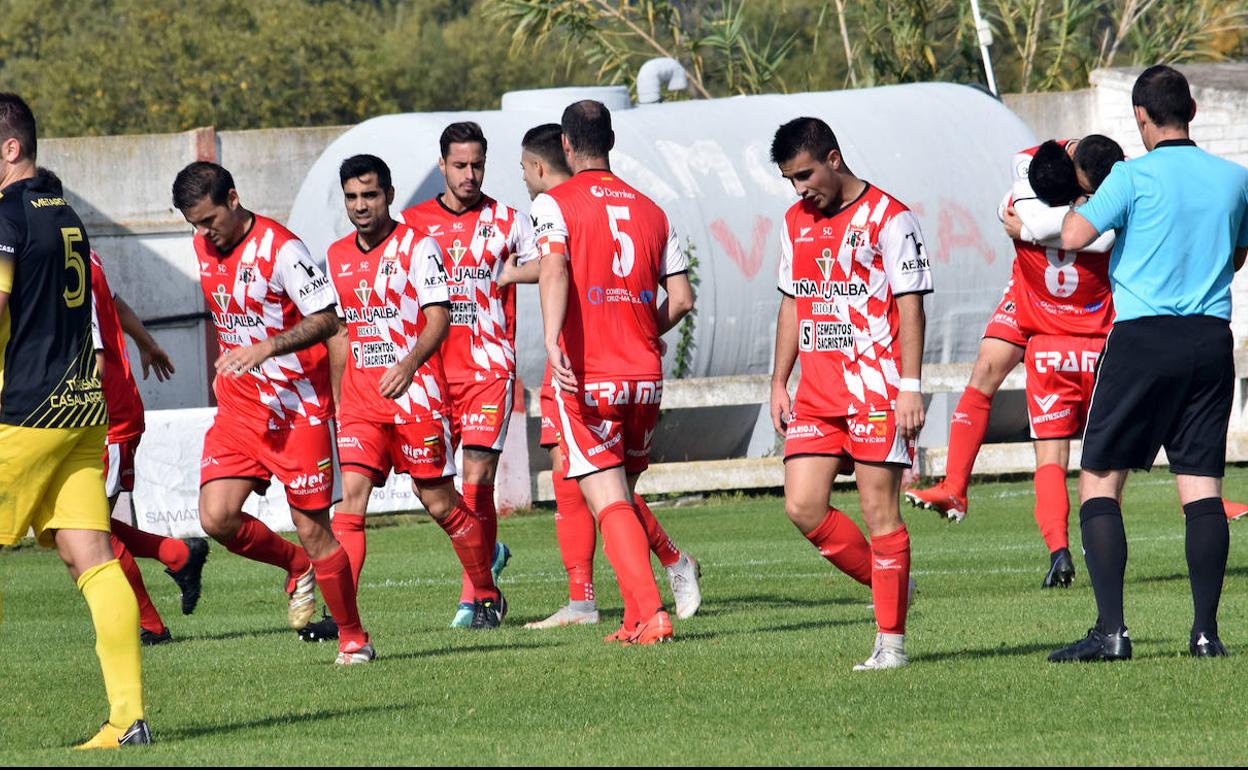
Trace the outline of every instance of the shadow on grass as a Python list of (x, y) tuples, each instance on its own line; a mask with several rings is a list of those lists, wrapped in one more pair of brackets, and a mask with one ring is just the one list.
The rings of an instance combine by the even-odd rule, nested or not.
[(1040, 656), (1041, 661), (1049, 653), (1064, 646), (1059, 640), (1049, 643), (1036, 643), (1025, 645), (959, 650), (921, 654), (911, 657), (912, 662), (940, 662), (950, 660), (975, 659), (999, 657), (1034, 655)]
[(161, 741), (196, 738), (206, 736), (215, 736), (260, 728), (302, 724), (340, 718), (356, 719), (363, 714), (377, 712), (391, 712), (397, 709), (409, 708), (410, 704), (385, 704), (370, 706), (360, 706), (347, 709), (333, 709), (301, 713), (288, 713), (218, 725), (208, 725), (169, 729), (161, 729), (158, 736)]
[(265, 629), (229, 631), (209, 634), (198, 634), (182, 636), (175, 636), (173, 640), (175, 643), (205, 641), (220, 641), (243, 638), (250, 638), (275, 635), (294, 635), (298, 633), (289, 628), (263, 628)]
[(710, 617), (735, 613), (747, 610), (764, 609), (808, 608), (813, 609), (861, 604), (865, 608), (869, 601), (869, 595), (856, 599), (846, 597), (817, 599), (784, 597), (775, 595), (744, 595), (724, 599), (716, 598), (710, 606), (704, 605), (699, 610), (696, 617)]
[(448, 645), (433, 649), (385, 655), (383, 659), (379, 655), (379, 661), (415, 660), (458, 655), (488, 654), (500, 652), (511, 652), (527, 649), (548, 649), (563, 646), (575, 640), (553, 641), (549, 643), (534, 643), (516, 642), (471, 646), (456, 646)]
[(674, 641), (706, 641), (734, 635), (753, 635), (763, 633), (780, 633), (818, 629), (829, 629), (838, 627), (866, 625), (872, 622), (868, 619), (837, 619), (833, 620), (816, 620), (799, 623), (760, 627), (748, 627), (714, 631), (705, 631), (689, 633), (677, 633)]
[[(1157, 583), (1181, 581), (1186, 583), (1189, 575), (1185, 572), (1178, 572), (1167, 575), (1154, 575), (1127, 581), (1138, 583)], [(1226, 577), (1243, 577), (1248, 576), (1248, 567), (1240, 566), (1228, 567), (1226, 571)]]

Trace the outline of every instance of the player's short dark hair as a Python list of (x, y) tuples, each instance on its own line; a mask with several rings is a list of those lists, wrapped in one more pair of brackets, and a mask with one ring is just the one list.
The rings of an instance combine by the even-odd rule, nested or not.
[(464, 143), (480, 143), (483, 155), (487, 152), (487, 141), (480, 125), (474, 121), (455, 122), (447, 126), (442, 133), (439, 140), (441, 156), (444, 160), (448, 156), (451, 144)]
[(17, 139), (21, 147), (21, 158), (35, 159), (37, 152), (37, 123), (31, 108), (19, 95), (9, 92), (0, 92), (0, 142)]
[(1120, 145), (1109, 137), (1097, 133), (1083, 138), (1076, 146), (1073, 161), (1078, 170), (1082, 170), (1090, 185), (1090, 192), (1095, 192), (1110, 172), (1114, 164), (1125, 159), (1125, 155)]
[(34, 180), (35, 189), (58, 196), (63, 195), (63, 183), (57, 174), (49, 169), (41, 166), (36, 169)]
[(1164, 65), (1156, 65), (1146, 69), (1136, 80), (1132, 92), (1132, 105), (1144, 108), (1152, 122), (1160, 127), (1180, 127), (1187, 126), (1193, 117), (1194, 107), (1188, 82), (1184, 75), (1174, 68)]
[(610, 112), (606, 106), (600, 102), (592, 100), (582, 100), (569, 105), (564, 111), (561, 118), (561, 129), (573, 151), (589, 157), (606, 157), (614, 146), (614, 137)]
[(805, 150), (813, 159), (824, 161), (832, 150), (840, 150), (838, 140), (829, 125), (821, 119), (810, 117), (799, 117), (780, 126), (775, 133), (771, 147), (771, 158), (773, 163), (782, 164), (791, 160)]
[(230, 190), (235, 189), (235, 184), (230, 172), (218, 164), (206, 161), (197, 161), (189, 164), (177, 174), (172, 187), (172, 194), (174, 207), (183, 211), (196, 205), (207, 196), (215, 206), (226, 204)]
[(340, 183), (344, 186), (348, 180), (365, 176), (369, 174), (375, 174), (381, 190), (389, 190), (392, 186), (391, 171), (386, 163), (379, 157), (369, 154), (357, 154), (346, 159), (341, 163), (339, 171)]
[(527, 131), (522, 140), (522, 148), (527, 151), (537, 156), (544, 162), (556, 170), (568, 176), (572, 174), (562, 147), (562, 129), (559, 124), (547, 123), (532, 128)]
[(1074, 164), (1063, 146), (1056, 141), (1050, 140), (1040, 145), (1030, 163), (1028, 171), (1028, 179), (1032, 189), (1040, 200), (1050, 206), (1068, 205), (1081, 194), (1076, 175)]

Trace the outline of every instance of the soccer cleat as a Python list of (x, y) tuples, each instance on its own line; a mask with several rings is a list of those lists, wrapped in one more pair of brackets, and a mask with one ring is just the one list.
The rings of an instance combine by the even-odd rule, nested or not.
[(897, 649), (885, 645), (882, 639), (883, 634), (877, 634), (876, 642), (871, 656), (864, 662), (853, 667), (853, 671), (865, 671), (895, 669), (905, 667), (909, 663), (908, 658), (903, 650)]
[(467, 628), (471, 626), (474, 614), (474, 604), (469, 602), (460, 602), (453, 618), (449, 625), (452, 628)]
[(1189, 650), (1191, 656), (1199, 658), (1224, 657), (1230, 654), (1218, 636), (1209, 636), (1202, 632), (1190, 641)]
[(352, 643), (345, 648), (340, 650), (335, 660), (335, 665), (344, 666), (369, 663), (373, 661), (376, 656), (374, 649), (370, 642), (362, 645), (356, 643)]
[(472, 621), (469, 628), (473, 630), (490, 630), (498, 628), (502, 624), (507, 612), (507, 604), (500, 591), (498, 599), (486, 599), (474, 601)]
[(965, 517), (967, 512), (967, 500), (964, 496), (953, 494), (946, 489), (943, 480), (929, 489), (910, 489), (905, 491), (905, 497), (913, 506), (937, 512), (940, 517), (959, 524)]
[(629, 628), (622, 624), (616, 631), (603, 638), (604, 643), (627, 643), (636, 633), (638, 627)]
[(1223, 505), (1226, 516), (1229, 521), (1236, 521), (1248, 515), (1248, 505), (1223, 499)]
[(99, 749), (113, 749), (125, 746), (138, 746), (151, 745), (153, 741), (150, 730), (145, 720), (140, 719), (135, 721), (130, 727), (123, 731), (106, 721), (96, 735), (89, 740), (75, 747), (80, 750)]
[(171, 642), (173, 641), (169, 629), (165, 628), (159, 633), (144, 629), (140, 629), (140, 641), (143, 646), (151, 646)]
[(1069, 550), (1065, 548), (1061, 548), (1051, 554), (1051, 565), (1041, 585), (1043, 589), (1058, 587), (1067, 588), (1072, 585), (1075, 575), (1075, 568)]
[(299, 630), (307, 626), (314, 614), (315, 608), (315, 578), (313, 568), (309, 567), (305, 573), (293, 579), (293, 586), (288, 588), (289, 599), (288, 610), (288, 623), (292, 629)]
[(323, 610), (322, 619), (318, 621), (310, 622), (298, 632), (299, 638), (306, 642), (316, 642), (339, 639), (339, 630), (336, 622), (328, 613)]
[(682, 552), (681, 556), (677, 562), (665, 568), (675, 603), (677, 618), (682, 620), (692, 617), (698, 610), (702, 600), (699, 583), (700, 573), (700, 565), (693, 558)]
[(1132, 656), (1132, 644), (1126, 629), (1114, 634), (1105, 634), (1093, 627), (1084, 638), (1064, 648), (1052, 652), (1048, 657), (1049, 662), (1080, 662), (1129, 660)]
[(506, 544), (501, 542), (496, 542), (491, 569), (493, 580), (497, 582), (501, 574), (511, 559), (511, 554), (510, 550)]
[(188, 548), (189, 554), (186, 562), (181, 569), (174, 571), (166, 568), (165, 572), (171, 577), (178, 586), (181, 592), (182, 614), (187, 615), (193, 614), (201, 595), (202, 570), (208, 556), (209, 548), (207, 539), (195, 537), (184, 540)]
[(533, 621), (525, 624), (523, 628), (536, 630), (556, 628), (573, 625), (597, 624), (600, 619), (598, 611), (578, 611), (567, 605), (563, 605), (550, 616), (540, 621)]
[(632, 636), (623, 641), (624, 646), (645, 645), (651, 645), (671, 641), (673, 637), (673, 631), (670, 617), (666, 611), (660, 609), (648, 620), (638, 625)]

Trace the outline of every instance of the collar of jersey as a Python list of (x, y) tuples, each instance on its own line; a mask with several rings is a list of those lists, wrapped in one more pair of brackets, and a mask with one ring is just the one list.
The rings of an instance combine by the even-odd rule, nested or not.
[(454, 211), (443, 202), (442, 197), (445, 193), (438, 193), (434, 199), (439, 207), (451, 215), (457, 217), (463, 216), (478, 210), (484, 205), (486, 198), (484, 192), (477, 203), (461, 212)]
[(379, 241), (376, 245), (367, 249), (360, 248), (360, 243), (358, 230), (353, 240), (357, 248), (362, 254), (368, 254), (378, 247), (383, 245), (387, 242), (397, 229), (399, 222), (392, 219), (392, 227), (385, 237)]
[[(218, 251), (216, 257), (220, 260), (228, 259), (237, 249), (240, 245), (246, 242), (257, 223), (258, 217), (254, 212), (249, 212), (252, 218), (251, 222), (239, 240), (227, 251), (223, 253)], [(209, 241), (208, 245), (212, 245)], [(214, 251), (216, 250), (214, 245)]]
[(1154, 150), (1165, 147), (1178, 147), (1182, 146), (1193, 147), (1197, 146), (1195, 142), (1189, 138), (1185, 139), (1170, 139), (1159, 142), (1154, 146)]
[(864, 184), (863, 190), (852, 200), (846, 203), (832, 213), (825, 213), (821, 210), (817, 210), (820, 216), (829, 219), (834, 218), (857, 204), (873, 186), (866, 180), (861, 180)]

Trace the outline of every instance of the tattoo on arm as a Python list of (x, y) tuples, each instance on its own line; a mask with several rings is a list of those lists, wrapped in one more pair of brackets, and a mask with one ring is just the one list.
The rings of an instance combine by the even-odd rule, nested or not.
[(272, 355), (277, 356), (302, 350), (327, 339), (337, 332), (339, 323), (333, 307), (330, 307), (307, 316), (292, 328), (269, 339), (273, 349)]

